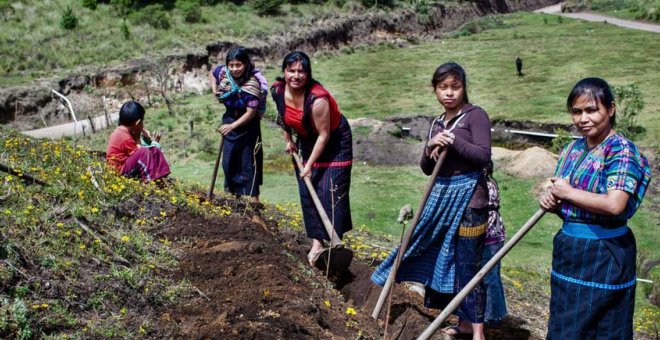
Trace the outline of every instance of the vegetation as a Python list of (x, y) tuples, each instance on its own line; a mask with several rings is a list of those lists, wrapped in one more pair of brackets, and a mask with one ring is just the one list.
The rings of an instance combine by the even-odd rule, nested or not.
[(643, 131), (642, 127), (637, 125), (637, 116), (641, 113), (645, 106), (645, 102), (639, 89), (636, 85), (632, 84), (627, 86), (616, 86), (612, 89), (615, 95), (617, 107), (616, 128), (627, 137), (634, 140), (639, 133)]
[[(112, 65), (132, 59), (144, 58), (148, 59), (167, 54), (196, 50), (218, 40), (242, 42), (276, 32), (282, 31), (289, 27), (327, 14), (345, 11), (331, 2), (325, 4), (302, 1), (284, 4), (278, 16), (259, 16), (249, 4), (237, 5), (240, 1), (191, 0), (167, 1), (145, 1), (123, 0), (97, 1), (95, 8), (90, 7), (92, 2), (85, 1), (84, 6), (80, 1), (58, 0), (49, 1), (29, 0), (17, 2), (0, 0), (1, 21), (0, 38), (0, 80), (4, 86), (25, 84), (36, 78), (69, 75), (71, 70), (84, 66)], [(61, 24), (67, 29), (59, 32), (52, 31)], [(66, 34), (66, 30), (75, 28), (75, 34)]]
[(660, 0), (568, 0), (564, 6), (565, 10), (572, 11), (591, 10), (605, 13), (610, 15), (627, 19), (637, 19), (646, 20), (654, 22), (660, 22)]

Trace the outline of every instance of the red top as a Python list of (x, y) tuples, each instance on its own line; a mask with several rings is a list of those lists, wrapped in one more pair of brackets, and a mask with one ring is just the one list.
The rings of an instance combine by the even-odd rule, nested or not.
[[(341, 112), (339, 111), (338, 104), (329, 92), (324, 87), (319, 84), (314, 84), (310, 91), (315, 99), (325, 98), (329, 102), (330, 116), (330, 131), (334, 130), (339, 126), (341, 118)], [(308, 134), (302, 123), (304, 112), (302, 109), (298, 109), (289, 105), (285, 105), (286, 112), (284, 116), (284, 123), (288, 126), (296, 130), (297, 133), (301, 136), (306, 137)], [(313, 131), (318, 134), (315, 128), (313, 117), (310, 112), (310, 117), (309, 117)], [(312, 102), (310, 107), (314, 105)]]
[(133, 154), (139, 147), (137, 143), (129, 131), (128, 127), (124, 126), (118, 126), (109, 137), (108, 146), (106, 153), (106, 160), (109, 166), (110, 166), (121, 172), (121, 170), (127, 158)]

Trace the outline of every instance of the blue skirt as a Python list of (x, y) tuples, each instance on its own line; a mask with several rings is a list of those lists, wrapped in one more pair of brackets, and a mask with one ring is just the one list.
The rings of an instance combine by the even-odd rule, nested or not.
[[(456, 270), (454, 285), (454, 293), (441, 293), (426, 285), (424, 304), (427, 308), (444, 309), (459, 291), (463, 289), (476, 274), (480, 270), (486, 231), (488, 215), (487, 209), (478, 209), (466, 208), (456, 238), (456, 252), (455, 256)], [(486, 291), (483, 279), (461, 302), (454, 314), (460, 318), (473, 323), (483, 323), (486, 303)]]
[(260, 186), (263, 181), (263, 150), (261, 140), (261, 131), (257, 123), (257, 129), (238, 138), (225, 138), (223, 147), (222, 164), (225, 177), (224, 186), (226, 192), (240, 196), (259, 196), (260, 192)]
[(592, 239), (571, 236), (562, 231), (558, 232), (554, 238), (551, 286), (550, 314), (547, 339), (632, 339), (634, 333), (632, 329), (636, 281), (636, 244), (633, 232), (629, 230), (624, 235), (605, 239)]
[[(331, 131), (329, 140), (325, 147), (324, 151), (312, 168), (311, 181), (320, 201), (338, 236), (342, 238), (344, 233), (352, 229), (352, 223), (349, 194), (353, 154), (352, 149), (352, 136), (350, 127), (347, 120), (342, 116), (340, 124), (335, 130)], [(330, 240), (321, 218), (314, 204), (306, 185), (300, 178), (298, 168), (294, 165), (296, 176), (298, 183), (304, 222), (307, 237), (322, 240)], [(298, 138), (298, 146), (302, 155), (303, 162), (306, 164), (316, 141), (316, 136), (308, 138)]]

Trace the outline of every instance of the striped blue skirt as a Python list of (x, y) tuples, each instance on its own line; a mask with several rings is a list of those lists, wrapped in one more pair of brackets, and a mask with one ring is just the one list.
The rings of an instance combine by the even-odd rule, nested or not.
[[(409, 245), (402, 258), (396, 277), (396, 282), (409, 281), (420, 283), (438, 292), (455, 293), (456, 266), (456, 236), (466, 208), (474, 191), (477, 180), (481, 174), (476, 172), (463, 175), (448, 177), (438, 177), (434, 185), (410, 240)], [(384, 285), (400, 248), (396, 247), (371, 276), (371, 280), (377, 284)]]
[(632, 339), (633, 335), (632, 327), (636, 280), (636, 242), (632, 232), (625, 226), (622, 235), (599, 239), (588, 234), (576, 234), (574, 224), (572, 229), (565, 224), (564, 228), (554, 237), (551, 285), (550, 315), (548, 327), (547, 339)]

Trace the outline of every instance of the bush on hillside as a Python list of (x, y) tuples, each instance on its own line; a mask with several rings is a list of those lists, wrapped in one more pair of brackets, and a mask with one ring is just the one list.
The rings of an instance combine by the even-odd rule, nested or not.
[(71, 30), (76, 28), (78, 24), (78, 19), (70, 6), (67, 6), (67, 7), (63, 12), (61, 16), (60, 23), (60, 27), (67, 30)]
[(134, 0), (110, 0), (111, 5), (119, 16), (125, 17), (126, 16), (130, 13), (134, 3)]
[(559, 153), (573, 140), (570, 133), (567, 131), (563, 129), (555, 129), (554, 133), (558, 136), (552, 139), (551, 147), (551, 151), (558, 154)]
[(126, 20), (123, 20), (121, 25), (120, 28), (121, 33), (124, 40), (128, 40), (130, 37), (130, 29)]
[(97, 8), (98, 1), (96, 0), (82, 0), (82, 6), (89, 9), (94, 10)]
[(394, 7), (395, 5), (395, 1), (393, 0), (360, 0), (362, 4), (366, 7)]
[(161, 29), (168, 30), (171, 26), (171, 20), (168, 14), (164, 9), (163, 5), (159, 4), (153, 4), (145, 7), (138, 11), (131, 13), (131, 21), (136, 24), (147, 24), (157, 29)]
[(2, 21), (8, 21), (8, 20), (15, 12), (15, 11), (10, 0), (0, 0), (0, 16), (2, 19)]
[(176, 7), (181, 10), (185, 22), (190, 23), (194, 23), (202, 21), (202, 12), (200, 8), (200, 0), (176, 0)]
[(617, 106), (616, 125), (616, 130), (624, 135), (633, 141), (637, 135), (642, 132), (643, 128), (637, 125), (637, 116), (642, 111), (645, 105), (640, 89), (634, 84), (623, 86), (613, 86), (612, 89), (614, 93)]
[(280, 8), (284, 1), (285, 0), (252, 0), (251, 5), (258, 15), (273, 15), (279, 13)]

